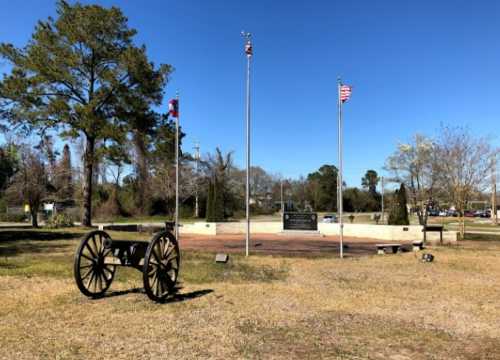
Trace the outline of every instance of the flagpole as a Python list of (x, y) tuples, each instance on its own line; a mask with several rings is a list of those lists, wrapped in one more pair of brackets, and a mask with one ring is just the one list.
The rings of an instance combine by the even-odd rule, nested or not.
[(342, 176), (343, 170), (342, 147), (342, 112), (341, 89), (342, 84), (339, 76), (338, 81), (338, 161), (339, 165), (338, 178), (338, 201), (337, 206), (339, 214), (339, 221), (338, 219), (339, 227), (340, 251), (340, 258), (343, 258), (343, 193), (343, 187), (342, 185), (343, 181)]
[[(176, 129), (175, 148), (176, 168), (175, 191), (175, 237), (179, 242), (179, 110), (176, 117)], [(178, 107), (179, 105), (179, 93), (178, 91), (176, 96)]]
[(247, 41), (245, 46), (245, 50), (247, 57), (246, 89), (246, 195), (245, 193), (246, 201), (246, 230), (245, 253), (248, 258), (249, 254), (250, 230), (250, 69), (252, 53), (252, 46), (250, 38), (252, 34), (242, 31), (242, 36), (245, 37)]
[(283, 190), (283, 179), (281, 178), (280, 184), (280, 188), (281, 208), (281, 214), (282, 220), (283, 222), (284, 211), (284, 207)]
[(384, 201), (384, 189), (385, 185), (384, 182), (384, 178), (382, 175), (381, 180), (381, 217), (381, 222), (383, 225), (385, 216)]
[(497, 202), (496, 198), (497, 196), (496, 175), (496, 164), (497, 162), (496, 155), (497, 154), (493, 155), (492, 176), (492, 203), (491, 218), (494, 225), (498, 224)]
[(195, 218), (198, 219), (199, 215), (199, 171), (200, 151), (200, 145), (198, 141), (197, 141), (194, 146), (195, 152), (195, 173), (196, 175), (195, 180), (196, 178), (195, 185)]

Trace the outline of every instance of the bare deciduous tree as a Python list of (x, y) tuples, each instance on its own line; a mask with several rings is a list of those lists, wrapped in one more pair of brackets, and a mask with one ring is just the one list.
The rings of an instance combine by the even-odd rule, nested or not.
[(13, 176), (12, 181), (7, 191), (7, 196), (12, 199), (22, 199), (24, 203), (29, 205), (33, 227), (38, 227), (37, 214), (44, 198), (47, 192), (48, 178), (44, 163), (40, 156), (35, 153), (28, 147), (24, 146), (21, 150), (18, 172)]
[(449, 201), (454, 204), (461, 215), (460, 226), (460, 233), (463, 239), (465, 231), (464, 211), (468, 202), (474, 194), (477, 194), (483, 191), (489, 186), (491, 181), (490, 177), (493, 164), (492, 160), (499, 150), (492, 147), (488, 139), (481, 137), (474, 137), (466, 128), (456, 127), (443, 127), (435, 146), (435, 151), (439, 158), (439, 180), (440, 186), (444, 191)]
[(437, 177), (435, 145), (430, 139), (422, 135), (416, 134), (410, 143), (404, 144), (399, 144), (398, 149), (387, 159), (385, 169), (392, 174), (392, 181), (399, 183), (404, 183), (409, 192), (412, 207), (416, 210), (421, 225), (427, 224), (427, 203), (432, 197), (435, 189)]

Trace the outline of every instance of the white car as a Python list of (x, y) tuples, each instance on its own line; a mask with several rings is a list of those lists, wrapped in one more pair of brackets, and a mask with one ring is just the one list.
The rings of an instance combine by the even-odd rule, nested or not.
[(337, 222), (337, 218), (336, 215), (324, 215), (323, 218), (322, 222), (325, 223), (335, 223)]

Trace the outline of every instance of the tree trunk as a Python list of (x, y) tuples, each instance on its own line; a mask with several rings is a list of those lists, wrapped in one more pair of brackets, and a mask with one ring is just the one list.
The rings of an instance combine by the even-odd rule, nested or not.
[(32, 220), (32, 227), (34, 228), (38, 228), (38, 224), (37, 213), (38, 208), (35, 209), (35, 207), (30, 206), (30, 212)]
[(419, 222), (419, 224), (423, 226), (425, 225), (424, 221), (424, 217), (421, 209), (417, 209), (417, 215)]
[(83, 211), (82, 226), (90, 227), (92, 223), (92, 189), (93, 181), (94, 159), (94, 155), (95, 139), (87, 137), (86, 143), (86, 147), (84, 157), (84, 174), (83, 197)]
[(460, 216), (460, 222), (459, 220), (460, 225), (459, 228), (461, 240), (465, 240), (465, 219), (463, 213)]
[(134, 138), (135, 145), (137, 158), (136, 166), (137, 178), (138, 182), (136, 200), (136, 204), (139, 210), (141, 215), (145, 215), (147, 211), (149, 206), (148, 172), (147, 149), (146, 140), (144, 134), (138, 131), (136, 131)]
[(465, 213), (466, 203), (465, 196), (462, 195), (459, 201), (459, 208), (458, 210), (460, 218), (459, 223), (460, 224), (459, 228), (461, 240), (465, 240), (465, 230), (466, 232), (465, 225)]

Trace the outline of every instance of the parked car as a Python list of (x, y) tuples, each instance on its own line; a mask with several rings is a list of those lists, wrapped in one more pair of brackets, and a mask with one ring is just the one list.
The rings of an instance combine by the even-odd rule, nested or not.
[(464, 217), (474, 217), (474, 212), (469, 210), (465, 211), (464, 212)]
[(448, 209), (447, 214), (446, 216), (453, 217), (458, 217), (459, 214), (458, 213), (456, 210), (449, 210)]
[(491, 218), (491, 210), (486, 210), (482, 213), (481, 217), (484, 218)]
[(476, 210), (474, 213), (474, 217), (483, 217), (484, 211), (485, 210)]
[(428, 215), (431, 216), (439, 216), (440, 212), (440, 211), (435, 209), (432, 209), (428, 210)]
[(447, 216), (447, 211), (443, 210), (442, 209), (439, 213), (439, 216), (443, 217)]
[(337, 216), (335, 215), (324, 215), (323, 218), (322, 222), (325, 223), (336, 223), (337, 221)]

